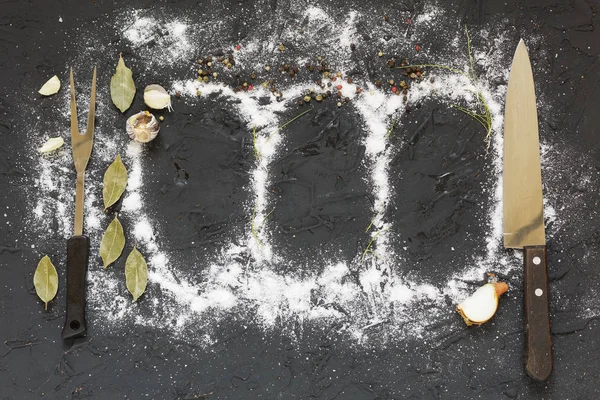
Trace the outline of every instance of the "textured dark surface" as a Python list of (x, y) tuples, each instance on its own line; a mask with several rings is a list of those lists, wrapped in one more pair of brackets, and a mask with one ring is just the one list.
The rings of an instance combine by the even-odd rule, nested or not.
[[(31, 283), (38, 252), (59, 253), (64, 239), (38, 244), (36, 251), (14, 241), (21, 233), (20, 218), (27, 210), (20, 185), (26, 185), (35, 166), (23, 166), (19, 150), (29, 145), (21, 133), (26, 118), (14, 93), (64, 68), (74, 56), (69, 46), (81, 25), (92, 30), (100, 15), (110, 18), (118, 13), (122, 3), (95, 1), (0, 1), (0, 208), (10, 207), (9, 224), (0, 231), (0, 387), (2, 399), (50, 398), (259, 399), (447, 399), (470, 398), (497, 399), (592, 399), (600, 397), (600, 331), (597, 302), (590, 302), (598, 293), (600, 233), (598, 229), (598, 188), (579, 184), (582, 171), (600, 172), (600, 112), (600, 35), (596, 32), (598, 0), (548, 1), (454, 1), (446, 6), (461, 13), (463, 21), (474, 28), (496, 20), (499, 28), (515, 26), (514, 40), (534, 34), (544, 38), (544, 42), (530, 48), (538, 96), (546, 108), (539, 113), (546, 142), (569, 152), (545, 155), (554, 162), (544, 170), (545, 187), (562, 222), (549, 240), (547, 250), (551, 292), (550, 305), (555, 362), (553, 374), (545, 384), (533, 383), (523, 371), (524, 342), (521, 276), (511, 277), (511, 294), (506, 296), (495, 319), (480, 328), (465, 328), (450, 304), (447, 319), (432, 324), (425, 339), (358, 347), (333, 339), (329, 332), (307, 326), (299, 339), (264, 331), (232, 321), (222, 321), (220, 333), (210, 350), (182, 340), (175, 340), (156, 330), (123, 325), (126, 335), (107, 336), (97, 327), (89, 326), (87, 338), (62, 342), (60, 333), (64, 317), (64, 274), (52, 313), (42, 312)], [(464, 117), (427, 103), (410, 115), (417, 122), (433, 117), (418, 137), (405, 130), (396, 139), (410, 142), (394, 160), (398, 183), (410, 188), (389, 212), (409, 241), (408, 254), (415, 268), (402, 273), (428, 277), (432, 284), (444, 284), (444, 264), (459, 254), (470, 254), (483, 233), (478, 226), (487, 202), (481, 191), (487, 166), (476, 125)], [(207, 119), (180, 104), (168, 140), (154, 144), (150, 155), (157, 167), (156, 197), (167, 228), (163, 234), (181, 238), (196, 234), (207, 246), (248, 223), (240, 205), (246, 197), (249, 148), (240, 146), (244, 132), (237, 118), (218, 106)], [(302, 218), (311, 212), (301, 207), (328, 208), (325, 213), (336, 221), (334, 230), (322, 230), (318, 237), (300, 233), (297, 242), (278, 234), (279, 246), (300, 257), (316, 242), (345, 244), (342, 254), (349, 257), (369, 238), (358, 233), (370, 218), (359, 212), (370, 204), (355, 166), (363, 151), (357, 143), (362, 134), (353, 128), (353, 116), (338, 111), (333, 104), (323, 104), (309, 121), (298, 125), (295, 140), (274, 164), (282, 172), (275, 185), (278, 206), (271, 223), (279, 229), (329, 222)], [(151, 2), (170, 7), (205, 9), (224, 19), (232, 38), (243, 37), (278, 9), (279, 2), (222, 2)], [(380, 6), (367, 11), (393, 14), (403, 9), (418, 10), (422, 2), (399, 2), (391, 5), (375, 0)], [(301, 186), (289, 187), (285, 173), (308, 177), (316, 185), (313, 196)], [(301, 164), (303, 154), (332, 141), (338, 141), (312, 163)], [(329, 204), (318, 197), (331, 184), (344, 202)], [(207, 151), (194, 133), (199, 132), (223, 151)], [(97, 61), (106, 78), (114, 63), (109, 57)], [(236, 9), (241, 4), (253, 13), (233, 16), (225, 7)], [(192, 178), (182, 190), (176, 181), (187, 174)], [(330, 172), (315, 180), (315, 170), (338, 171), (339, 178)], [(439, 326), (453, 325), (452, 334), (438, 334)], [(576, 212), (566, 200), (575, 193), (578, 199)], [(325, 132), (313, 148), (306, 145), (325, 128)], [(204, 214), (190, 212), (201, 200)], [(334, 1), (341, 8), (362, 6)], [(127, 6), (143, 8), (143, 2), (133, 1)], [(454, 174), (448, 179), (438, 179), (450, 169)], [(232, 167), (225, 169), (210, 169), (223, 163)], [(240, 155), (219, 160), (218, 154)], [(561, 217), (561, 210), (571, 210), (571, 215)], [(183, 215), (189, 223), (175, 224)], [(109, 38), (117, 33), (97, 32)], [(220, 132), (227, 140), (209, 133)], [(248, 24), (235, 23), (242, 17)]]

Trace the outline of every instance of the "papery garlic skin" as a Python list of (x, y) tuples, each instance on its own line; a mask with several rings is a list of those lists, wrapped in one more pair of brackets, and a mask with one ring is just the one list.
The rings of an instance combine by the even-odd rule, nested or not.
[(132, 140), (143, 143), (146, 143), (154, 139), (158, 134), (160, 127), (158, 121), (154, 116), (154, 115), (147, 111), (142, 111), (128, 118), (126, 125), (126, 129), (129, 136)]
[(503, 282), (496, 282), (486, 284), (473, 293), (472, 295), (457, 306), (457, 310), (463, 318), (467, 326), (483, 324), (493, 317), (493, 315), (497, 312), (499, 296), (508, 290), (508, 285)]
[(170, 96), (166, 90), (161, 86), (156, 84), (152, 84), (147, 86), (144, 91), (144, 101), (147, 106), (153, 109), (159, 110), (167, 107), (170, 112), (172, 109)]

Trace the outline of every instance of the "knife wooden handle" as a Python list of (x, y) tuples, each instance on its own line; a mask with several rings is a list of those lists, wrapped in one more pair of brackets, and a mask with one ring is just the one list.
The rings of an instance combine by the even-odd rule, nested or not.
[(534, 379), (541, 381), (547, 379), (551, 372), (553, 364), (551, 331), (549, 313), (548, 280), (546, 258), (546, 246), (525, 246), (524, 251), (524, 305), (525, 317), (526, 351), (525, 366), (527, 374)]
[(65, 324), (62, 331), (62, 338), (64, 339), (76, 337), (81, 335), (86, 331), (85, 312), (85, 294), (86, 278), (89, 250), (89, 237), (82, 235), (71, 237), (67, 243), (67, 295), (66, 318)]

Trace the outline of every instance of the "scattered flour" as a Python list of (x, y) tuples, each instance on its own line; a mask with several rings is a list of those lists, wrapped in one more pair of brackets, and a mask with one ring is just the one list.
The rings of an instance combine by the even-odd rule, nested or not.
[[(97, 268), (89, 269), (91, 317), (103, 326), (106, 321), (115, 322), (114, 329), (125, 319), (144, 326), (162, 328), (177, 336), (184, 328), (205, 327), (198, 340), (208, 345), (214, 341), (210, 333), (223, 317), (235, 314), (241, 323), (255, 322), (267, 330), (287, 327), (290, 322), (309, 322), (326, 326), (340, 323), (337, 331), (346, 333), (360, 342), (368, 341), (370, 330), (385, 323), (393, 339), (422, 336), (432, 319), (451, 313), (444, 300), (460, 301), (470, 289), (464, 281), (479, 278), (490, 268), (507, 273), (520, 264), (508, 259), (501, 246), (502, 230), (501, 185), (502, 155), (502, 109), (506, 86), (508, 53), (498, 50), (505, 47), (505, 35), (484, 31), (479, 33), (489, 44), (488, 51), (475, 51), (474, 57), (481, 79), (474, 82), (462, 76), (441, 71), (430, 71), (437, 78), (432, 82), (427, 79), (409, 90), (410, 103), (433, 96), (445, 103), (473, 103), (473, 89), (481, 92), (491, 110), (494, 134), (489, 157), (496, 180), (488, 183), (494, 202), (487, 217), (486, 256), (449, 278), (447, 286), (440, 287), (395, 276), (391, 266), (403, 264), (389, 244), (387, 233), (394, 225), (383, 216), (395, 189), (390, 186), (387, 166), (397, 150), (388, 145), (388, 129), (404, 108), (400, 97), (376, 88), (372, 82), (356, 80), (342, 85), (342, 94), (354, 100), (350, 104), (364, 123), (368, 180), (374, 196), (372, 239), (379, 257), (369, 257), (357, 280), (349, 279), (357, 266), (325, 259), (320, 273), (306, 273), (300, 264), (297, 269), (305, 273), (282, 275), (269, 268), (270, 262), (294, 263), (282, 254), (274, 254), (265, 220), (270, 210), (269, 165), (285, 142), (281, 134), (273, 134), (281, 124), (280, 116), (302, 93), (315, 87), (314, 83), (302, 82), (282, 87), (283, 98), (279, 102), (271, 92), (258, 87), (251, 92), (236, 92), (221, 83), (200, 83), (193, 79), (173, 79), (170, 87), (190, 102), (198, 101), (198, 90), (205, 96), (218, 93), (228, 106), (236, 109), (249, 132), (256, 130), (255, 148), (261, 156), (251, 171), (253, 198), (247, 201), (248, 212), (253, 218), (245, 236), (235, 238), (221, 249), (221, 256), (207, 267), (199, 284), (169, 257), (158, 216), (148, 215), (145, 210), (144, 180), (146, 176), (143, 145), (100, 133), (108, 128), (109, 121), (98, 126), (94, 152), (105, 164), (125, 149), (124, 159), (129, 171), (128, 185), (121, 212), (130, 222), (129, 231), (146, 256), (149, 264), (149, 280), (162, 299), (146, 297), (144, 307), (163, 308), (163, 313), (139, 314), (141, 307), (131, 302), (119, 277)], [(302, 12), (298, 21), (288, 21), (279, 37), (246, 39), (236, 57), (236, 67), (256, 70), (271, 61), (277, 66), (276, 49), (281, 40), (294, 43), (299, 63), (314, 56), (314, 46), (321, 46), (323, 55), (345, 73), (363, 65), (351, 57), (350, 44), (362, 44), (357, 29), (359, 23), (373, 24), (373, 19), (350, 10), (340, 23), (324, 8), (312, 6)], [(155, 40), (154, 51), (140, 55), (144, 64), (142, 76), (155, 66), (194, 59), (196, 50), (191, 38), (195, 28), (182, 17), (162, 22), (135, 10), (126, 17), (122, 35), (135, 49)], [(31, 155), (40, 161), (40, 172), (35, 184), (37, 192), (31, 208), (36, 222), (49, 224), (38, 228), (47, 235), (56, 235), (46, 217), (50, 210), (58, 223), (59, 234), (68, 237), (72, 224), (74, 182), (68, 180), (72, 162), (71, 153), (65, 150), (50, 159)], [(86, 227), (97, 246), (109, 217), (102, 214), (100, 200), (89, 188), (86, 192)], [(412, 20), (413, 36), (433, 27), (443, 11), (430, 7)], [(397, 38), (384, 43), (390, 48), (414, 47), (414, 39), (403, 26), (397, 29)], [(448, 41), (452, 57), (462, 54), (463, 32), (459, 30)], [(107, 92), (100, 92), (97, 112), (110, 121), (107, 105), (110, 100)], [(100, 182), (104, 169), (89, 171), (95, 181)], [(545, 214), (554, 220), (557, 213), (546, 203)], [(434, 63), (445, 64), (445, 59), (428, 54)], [(356, 87), (363, 88), (363, 94), (357, 95)], [(492, 87), (485, 82), (502, 82)], [(468, 62), (461, 66), (468, 73)], [(269, 103), (258, 100), (269, 96)]]

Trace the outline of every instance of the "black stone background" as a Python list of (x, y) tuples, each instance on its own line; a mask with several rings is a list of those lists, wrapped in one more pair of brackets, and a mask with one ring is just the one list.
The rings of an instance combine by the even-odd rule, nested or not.
[[(64, 274), (52, 314), (43, 314), (30, 282), (39, 253), (13, 240), (23, 232), (18, 221), (27, 210), (20, 185), (26, 184), (36, 167), (22, 164), (19, 150), (29, 145), (20, 133), (26, 118), (13, 94), (68, 64), (75, 55), (69, 44), (80, 25), (93, 32), (101, 16), (109, 19), (119, 13), (122, 3), (103, 1), (1, 1), (0, 9), (0, 209), (10, 206), (9, 225), (0, 231), (1, 322), (0, 329), (0, 397), (8, 399), (61, 398), (250, 399), (412, 399), (504, 398), (593, 399), (600, 397), (599, 328), (593, 306), (577, 300), (598, 293), (599, 230), (597, 220), (598, 188), (576, 185), (581, 169), (600, 170), (599, 114), (600, 36), (597, 31), (599, 1), (449, 1), (445, 6), (474, 29), (492, 20), (515, 28), (519, 36), (538, 35), (544, 37), (543, 48), (529, 47), (539, 96), (545, 98), (551, 111), (539, 113), (546, 142), (571, 153), (550, 171), (564, 174), (549, 191), (558, 194), (554, 205), (560, 217), (561, 192), (583, 196), (582, 210), (566, 221), (547, 244), (551, 290), (562, 294), (551, 298), (555, 365), (553, 374), (547, 383), (534, 383), (522, 372), (523, 338), (520, 275), (507, 277), (513, 289), (503, 300), (495, 320), (479, 328), (465, 328), (454, 313), (430, 326), (430, 340), (390, 341), (384, 346), (353, 346), (332, 339), (333, 333), (307, 328), (300, 339), (226, 321), (222, 323), (220, 336), (210, 350), (152, 329), (123, 326), (124, 335), (105, 335), (100, 327), (90, 325), (87, 338), (62, 342), (60, 332), (64, 309)], [(458, 254), (471, 254), (484, 233), (478, 227), (488, 198), (480, 192), (487, 168), (477, 126), (464, 117), (427, 103), (409, 115), (415, 121), (424, 121), (432, 112), (437, 113), (435, 128), (429, 126), (414, 145), (405, 146), (392, 165), (402, 173), (395, 184), (411, 187), (406, 195), (396, 200), (393, 217), (406, 238), (410, 238), (409, 260), (419, 267), (404, 272), (426, 277), (434, 284), (443, 286), (445, 262)], [(152, 187), (156, 192), (155, 211), (163, 214), (168, 233), (175, 238), (206, 235), (204, 252), (212, 254), (211, 240), (248, 224), (240, 207), (248, 177), (236, 172), (249, 170), (251, 148), (239, 144), (244, 132), (234, 114), (217, 107), (205, 114), (177, 102), (173, 124), (166, 126), (148, 155), (160, 172)], [(354, 193), (368, 192), (351, 169), (353, 157), (361, 157), (361, 148), (352, 147), (361, 134), (352, 128), (352, 115), (338, 112), (333, 104), (318, 105), (317, 116), (290, 128), (299, 150), (276, 162), (276, 170), (312, 178), (317, 191), (332, 183), (333, 175), (317, 179), (311, 165), (301, 164), (302, 156), (332, 144), (349, 148), (319, 162), (341, 169), (342, 181), (335, 189), (343, 197), (346, 184), (355, 185)], [(320, 204), (335, 222), (333, 230), (316, 229), (314, 235), (300, 234), (296, 242), (281, 234), (277, 245), (302, 258), (308, 247), (334, 240), (346, 244), (341, 253), (350, 260), (366, 240), (359, 234), (369, 217), (359, 212), (370, 204), (359, 194), (337, 204)], [(131, 1), (126, 7), (166, 7), (210, 13), (228, 22), (232, 38), (242, 37), (276, 11), (286, 6), (285, 2)], [(304, 214), (302, 187), (288, 188), (282, 183), (276, 185), (278, 208), (271, 221), (274, 227), (297, 223)], [(230, 169), (214, 169), (223, 175), (212, 176), (204, 170), (223, 161), (199, 142), (189, 139), (195, 129), (222, 146), (227, 154), (240, 150), (239, 157), (226, 159)], [(391, 14), (421, 9), (423, 2), (388, 2), (373, 0), (368, 11)], [(333, 132), (308, 149), (302, 146), (333, 119), (339, 117)], [(184, 213), (199, 201), (205, 205), (206, 216), (191, 218)], [(115, 62), (110, 56), (97, 62), (105, 81)], [(58, 238), (40, 247), (58, 254), (65, 238)], [(178, 192), (177, 180), (187, 176), (177, 170), (185, 168), (189, 176), (186, 191)], [(456, 327), (451, 335), (440, 335), (437, 328), (450, 323)], [(342, 9), (364, 7), (359, 3), (330, 2)], [(441, 183), (434, 178), (452, 170), (454, 177)], [(193, 250), (183, 248), (182, 259), (198, 256)], [(397, 140), (406, 140), (414, 132), (402, 130)], [(213, 200), (223, 195), (232, 195), (219, 206)], [(440, 185), (451, 193), (439, 199)], [(111, 38), (118, 34), (107, 31), (95, 34)], [(175, 223), (183, 213), (190, 224)], [(79, 84), (90, 82), (82, 73)], [(248, 24), (234, 23), (242, 17)], [(234, 16), (228, 10), (242, 10)], [(550, 56), (560, 53), (558, 62)], [(354, 214), (356, 218), (335, 218)], [(58, 14), (66, 21), (59, 25)]]

